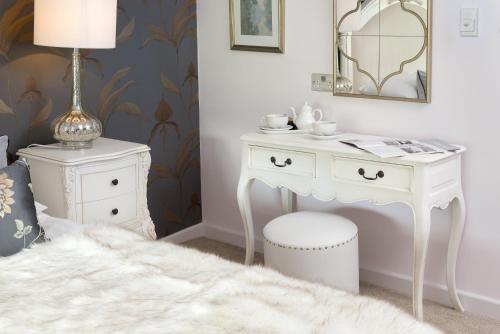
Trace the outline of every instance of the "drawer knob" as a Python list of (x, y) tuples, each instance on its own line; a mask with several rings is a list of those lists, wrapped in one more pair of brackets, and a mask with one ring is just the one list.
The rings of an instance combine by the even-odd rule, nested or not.
[(113, 186), (117, 186), (119, 183), (118, 179), (113, 179), (115, 180), (111, 180), (113, 181), (111, 182)]
[(373, 181), (378, 179), (379, 178), (383, 178), (385, 177), (385, 173), (383, 171), (379, 171), (376, 175), (375, 177), (367, 177), (365, 174), (365, 170), (362, 168), (361, 167), (358, 171), (359, 175), (363, 176), (364, 179)]
[(118, 215), (119, 211), (116, 207), (115, 209), (114, 209), (111, 211), (113, 215), (116, 215), (114, 216)]
[(292, 165), (292, 160), (289, 158), (285, 160), (284, 164), (278, 164), (276, 159), (273, 155), (270, 160), (276, 167), (283, 168), (289, 165)]

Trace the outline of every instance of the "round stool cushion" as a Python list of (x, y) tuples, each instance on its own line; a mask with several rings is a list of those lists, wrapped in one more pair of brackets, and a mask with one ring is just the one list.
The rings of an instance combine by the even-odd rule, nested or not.
[(357, 226), (353, 222), (346, 218), (336, 215), (318, 212), (296, 212), (279, 217), (273, 220), (266, 225), (263, 231), (265, 239), (271, 242), (285, 247), (309, 249), (310, 248), (326, 248), (336, 246), (346, 242), (356, 237), (358, 232)]
[(354, 293), (359, 293), (359, 287), (358, 230), (356, 225), (346, 218), (332, 214), (315, 212), (297, 212), (276, 218), (266, 225), (264, 229), (264, 251), (265, 265), (289, 276), (331, 286)]

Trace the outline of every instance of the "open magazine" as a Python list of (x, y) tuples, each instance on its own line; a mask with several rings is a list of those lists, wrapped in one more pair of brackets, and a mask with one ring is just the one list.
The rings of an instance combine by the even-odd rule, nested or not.
[(353, 146), (371, 153), (383, 158), (399, 157), (404, 156), (422, 154), (434, 154), (443, 153), (450, 149), (444, 148), (443, 145), (439, 145), (439, 141), (434, 141), (433, 144), (413, 140), (386, 138), (388, 139), (368, 140), (359, 139), (341, 140), (339, 142)]

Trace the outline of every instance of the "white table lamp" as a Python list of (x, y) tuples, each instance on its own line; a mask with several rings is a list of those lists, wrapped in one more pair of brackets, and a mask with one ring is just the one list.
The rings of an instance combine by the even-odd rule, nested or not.
[(73, 73), (72, 106), (68, 112), (56, 118), (53, 122), (51, 127), (55, 138), (68, 148), (88, 148), (92, 146), (92, 142), (102, 134), (102, 124), (97, 118), (84, 111), (81, 100), (80, 72), (81, 68), (79, 48), (90, 49), (108, 49), (115, 48), (116, 40), (117, 0), (35, 0), (34, 37), (34, 45), (67, 48), (73, 48), (72, 73)]

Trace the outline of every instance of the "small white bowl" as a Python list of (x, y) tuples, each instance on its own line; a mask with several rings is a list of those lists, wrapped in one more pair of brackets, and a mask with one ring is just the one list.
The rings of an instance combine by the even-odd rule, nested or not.
[(313, 133), (318, 136), (331, 136), (335, 134), (337, 130), (337, 123), (333, 121), (321, 121), (313, 123)]

